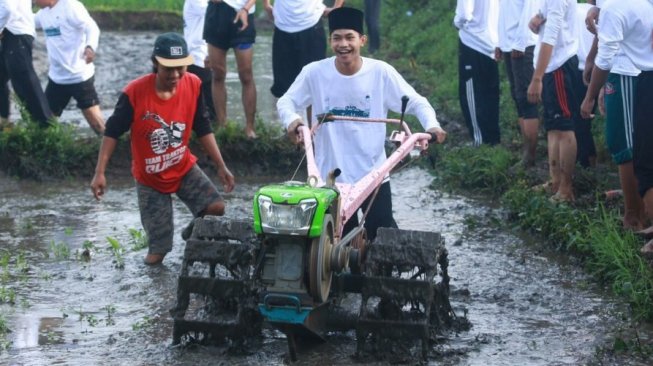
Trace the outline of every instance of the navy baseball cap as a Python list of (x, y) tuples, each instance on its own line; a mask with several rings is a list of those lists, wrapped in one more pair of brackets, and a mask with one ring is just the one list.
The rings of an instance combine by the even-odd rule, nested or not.
[(159, 35), (156, 39), (154, 46), (153, 55), (160, 64), (166, 67), (174, 67), (187, 66), (193, 64), (194, 61), (191, 55), (189, 54), (187, 44), (182, 35), (172, 32)]

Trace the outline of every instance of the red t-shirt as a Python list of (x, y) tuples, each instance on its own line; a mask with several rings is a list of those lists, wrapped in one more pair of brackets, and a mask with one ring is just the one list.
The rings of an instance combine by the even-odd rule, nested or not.
[(148, 74), (129, 83), (123, 93), (128, 97), (133, 110), (131, 129), (132, 174), (139, 183), (153, 188), (163, 193), (172, 193), (178, 190), (182, 178), (190, 170), (197, 160), (188, 147), (188, 142), (192, 132), (201, 82), (199, 78), (187, 72), (180, 80), (174, 96), (167, 100), (162, 100), (155, 92), (155, 80), (156, 74)]

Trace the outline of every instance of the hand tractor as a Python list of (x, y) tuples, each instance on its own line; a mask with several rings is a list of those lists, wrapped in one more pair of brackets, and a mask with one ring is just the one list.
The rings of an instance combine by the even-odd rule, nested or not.
[[(171, 312), (174, 320), (173, 343), (178, 344), (184, 340), (240, 342), (248, 337), (260, 336), (263, 324), (268, 324), (286, 334), (291, 361), (297, 359), (297, 345), (309, 340), (325, 340), (328, 332), (355, 330), (358, 354), (366, 351), (366, 344), (375, 339), (411, 341), (417, 346), (422, 358), (426, 360), (432, 341), (456, 318), (449, 303), (449, 284), (447, 254), (443, 239), (439, 233), (379, 228), (375, 239), (369, 242), (363, 229), (364, 217), (356, 229), (343, 236), (343, 227), (368, 197), (372, 197), (390, 171), (415, 150), (425, 150), (436, 136), (426, 133), (412, 133), (402, 117), (408, 100), (403, 97), (401, 119), (374, 119), (327, 115), (322, 115), (312, 129), (300, 125), (306, 157), (308, 178), (306, 182), (292, 181), (264, 186), (255, 193), (253, 205), (253, 222), (209, 216), (195, 219), (192, 233), (186, 244), (177, 293), (177, 305)], [(396, 148), (382, 165), (354, 184), (336, 183), (337, 169), (325, 178), (321, 177), (314, 158), (312, 135), (323, 123), (339, 123), (344, 120), (366, 123), (387, 123), (399, 125), (389, 138)], [(354, 305), (343, 305), (342, 298), (355, 297)]]

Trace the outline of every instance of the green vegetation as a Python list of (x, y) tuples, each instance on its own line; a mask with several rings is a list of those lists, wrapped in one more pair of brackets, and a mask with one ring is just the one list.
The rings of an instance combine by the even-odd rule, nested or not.
[(78, 132), (74, 126), (64, 124), (54, 123), (49, 128), (43, 128), (23, 115), (23, 120), (10, 130), (3, 131), (0, 136), (0, 169), (12, 175), (40, 180), (45, 180), (55, 177), (63, 177), (72, 176), (81, 172), (92, 172), (99, 147), (99, 142), (97, 138), (86, 141), (80, 141)]
[(145, 11), (174, 12), (181, 13), (183, 9), (183, 1), (177, 0), (113, 0), (109, 1), (103, 0), (84, 0), (83, 2), (87, 9), (92, 10), (101, 10), (105, 11), (110, 10), (133, 11), (138, 11), (136, 12)]
[[(501, 197), (513, 220), (524, 229), (546, 238), (554, 248), (574, 255), (582, 260), (588, 271), (596, 275), (597, 279), (610, 285), (616, 293), (625, 297), (631, 303), (635, 319), (653, 319), (653, 272), (638, 252), (643, 241), (621, 228), (619, 206), (604, 205), (600, 198), (605, 188), (614, 189), (619, 181), (606, 182), (610, 175), (579, 171), (575, 181), (583, 198), (573, 205), (558, 205), (551, 203), (545, 195), (534, 193), (529, 187), (542, 182), (545, 176), (530, 176), (520, 169), (510, 168), (519, 158), (520, 139), (516, 125), (515, 108), (509, 95), (507, 79), (502, 76), (501, 114), (502, 146), (476, 148), (469, 146), (466, 131), (451, 133), (448, 142), (437, 150), (436, 168), (438, 185), (474, 194), (480, 193), (494, 197)], [(457, 93), (457, 30), (451, 25), (455, 7), (455, 0), (432, 1), (422, 0), (408, 0), (399, 2), (384, 2), (382, 12), (383, 45), (378, 57), (388, 60), (403, 73), (420, 92), (427, 96), (436, 107), (441, 120), (462, 120)], [(604, 149), (603, 121), (598, 117), (594, 124), (599, 163), (605, 171), (616, 171)], [(544, 159), (545, 143), (542, 138), (540, 149), (540, 159)]]

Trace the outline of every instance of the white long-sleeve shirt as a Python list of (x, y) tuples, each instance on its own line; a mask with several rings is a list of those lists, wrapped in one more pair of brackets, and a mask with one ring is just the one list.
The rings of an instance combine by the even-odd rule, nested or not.
[(537, 42), (537, 36), (529, 30), (528, 24), (530, 20), (537, 12), (539, 8), (539, 2), (535, 0), (500, 0), (499, 18), (498, 25), (498, 44), (502, 52), (510, 52), (513, 50), (524, 52), (527, 47), (534, 46)]
[(594, 40), (594, 36), (585, 26), (585, 20), (587, 12), (592, 8), (592, 5), (585, 3), (577, 3), (576, 21), (578, 25), (579, 35), (579, 46), (577, 55), (579, 60), (578, 67), (581, 71), (585, 69), (586, 60)]
[(30, 35), (34, 38), (36, 35), (34, 21), (34, 17), (32, 11), (32, 0), (0, 0), (0, 32), (5, 28), (15, 35)]
[(578, 40), (579, 34), (579, 26), (576, 20), (576, 0), (543, 0), (541, 12), (546, 21), (541, 27), (539, 31), (539, 42), (536, 47), (535, 54), (535, 62), (537, 62), (541, 43), (545, 43), (549, 45), (553, 46), (553, 53), (545, 71), (547, 73), (554, 71), (560, 67), (573, 56), (577, 55), (579, 46)]
[[(382, 61), (363, 57), (363, 67), (353, 75), (344, 75), (337, 71), (335, 64), (335, 56), (306, 65), (288, 90), (276, 103), (281, 122), (286, 126), (301, 117), (299, 113), (312, 104), (313, 124), (317, 122), (316, 115), (326, 113), (359, 117), (386, 118), (389, 110), (400, 112), (402, 95), (409, 96), (406, 113), (417, 117), (425, 130), (439, 126), (435, 112), (428, 100), (417, 93), (392, 66)], [(386, 133), (386, 125), (382, 123), (336, 121), (322, 124), (314, 138), (316, 162), (323, 178), (327, 177), (328, 172), (339, 167), (343, 173), (336, 179), (342, 183), (353, 183), (359, 180), (374, 168), (380, 166), (386, 159), (384, 145)]]
[(622, 1), (608, 0), (603, 3), (599, 20), (599, 48), (594, 64), (602, 70), (609, 70), (615, 73), (633, 76), (633, 70), (628, 63), (629, 60), (635, 70), (653, 71), (653, 52), (651, 39), (653, 32), (653, 0), (630, 0), (626, 2)]
[(44, 31), (49, 64), (48, 77), (57, 84), (71, 84), (83, 82), (91, 78), (95, 72), (95, 67), (93, 63), (87, 63), (84, 59), (85, 47), (90, 46), (95, 52), (98, 48), (100, 32), (99, 28), (86, 9), (78, 0), (60, 0), (52, 7), (46, 7), (38, 11), (34, 17), (36, 28)]
[(322, 0), (274, 0), (273, 5), (274, 25), (282, 31), (289, 33), (296, 33), (307, 29), (317, 24), (323, 14), (326, 7)]
[(459, 30), (459, 37), (462, 43), (468, 47), (489, 57), (494, 59), (494, 51), (498, 44), (498, 32), (499, 0), (457, 0), (457, 4), (453, 23)]
[(208, 54), (208, 47), (203, 37), (204, 22), (207, 6), (208, 8), (208, 0), (185, 0), (183, 10), (183, 27), (184, 37), (187, 43), (188, 49), (194, 60), (194, 64), (200, 67), (206, 67), (204, 62)]

